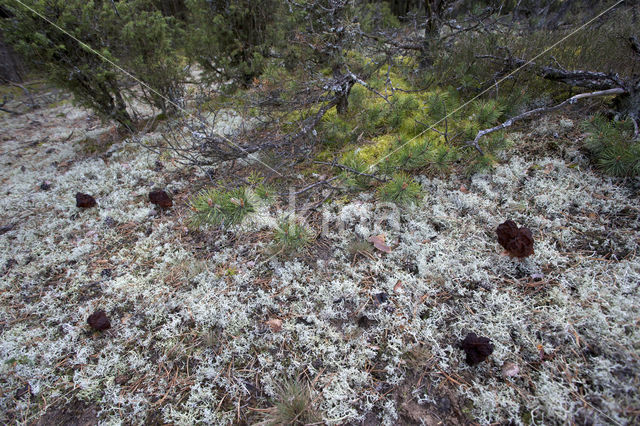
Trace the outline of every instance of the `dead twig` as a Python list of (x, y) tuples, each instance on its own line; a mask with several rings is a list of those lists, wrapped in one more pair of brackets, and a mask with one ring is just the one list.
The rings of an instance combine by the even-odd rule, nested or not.
[(514, 117), (498, 125), (491, 128), (479, 131), (474, 140), (465, 142), (466, 144), (473, 147), (482, 155), (484, 155), (483, 150), (479, 147), (479, 142), (481, 138), (491, 133), (502, 130), (514, 124), (515, 122), (530, 118), (539, 114), (555, 111), (569, 104), (574, 104), (580, 99), (596, 97), (617, 95), (627, 93), (626, 89), (620, 88), (611, 89), (579, 94), (572, 97), (554, 106), (548, 107), (542, 107), (531, 110)]
[(640, 42), (636, 36), (632, 36), (628, 38), (631, 45), (631, 49), (640, 57)]
[(314, 164), (318, 164), (327, 165), (332, 167), (336, 167), (350, 172), (359, 175), (369, 177), (383, 183), (388, 181), (388, 180), (375, 175), (362, 172), (356, 170), (347, 166), (334, 162), (329, 163), (329, 162), (318, 161), (314, 161)]
[(4, 108), (4, 106), (8, 101), (8, 99), (6, 95), (3, 97), (3, 101), (0, 105), (0, 111), (3, 111), (11, 114), (20, 115), (20, 113), (15, 111)]

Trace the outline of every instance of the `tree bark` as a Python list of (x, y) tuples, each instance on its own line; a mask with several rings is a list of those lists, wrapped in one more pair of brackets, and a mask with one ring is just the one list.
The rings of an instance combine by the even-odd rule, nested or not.
[(5, 81), (18, 83), (23, 81), (24, 71), (21, 61), (10, 46), (4, 42), (4, 38), (2, 33), (0, 30), (0, 80)]
[(435, 42), (439, 34), (441, 16), (447, 1), (445, 0), (425, 0), (424, 4), (426, 16), (425, 19), (425, 28), (423, 49), (423, 53), (421, 63), (422, 67), (427, 67), (433, 64), (433, 58), (432, 51), (435, 50)]

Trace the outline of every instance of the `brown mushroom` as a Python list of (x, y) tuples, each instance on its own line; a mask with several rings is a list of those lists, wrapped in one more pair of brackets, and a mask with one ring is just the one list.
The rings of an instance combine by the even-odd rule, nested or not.
[(511, 220), (508, 220), (498, 226), (497, 230), (498, 242), (511, 256), (519, 258), (524, 258), (534, 254), (533, 244), (534, 244), (531, 230), (525, 227), (521, 227), (519, 228), (515, 222)]
[(484, 361), (493, 351), (494, 347), (489, 338), (477, 336), (475, 333), (468, 333), (467, 335), (460, 345), (466, 355), (466, 362), (472, 366)]
[(110, 321), (106, 314), (103, 310), (97, 310), (92, 314), (88, 317), (87, 322), (91, 328), (97, 331), (103, 331), (111, 328)]
[(173, 204), (172, 200), (168, 194), (163, 190), (157, 190), (149, 192), (149, 198), (150, 202), (164, 209), (171, 207)]
[(79, 192), (75, 194), (76, 202), (76, 206), (80, 208), (90, 208), (96, 206), (97, 204), (96, 200), (90, 195)]

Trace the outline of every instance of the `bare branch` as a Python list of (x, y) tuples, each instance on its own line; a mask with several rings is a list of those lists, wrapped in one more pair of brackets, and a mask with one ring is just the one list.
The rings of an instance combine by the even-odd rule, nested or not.
[(3, 97), (3, 101), (0, 105), (0, 111), (3, 111), (12, 114), (19, 115), (20, 113), (4, 108), (4, 106), (8, 101), (8, 99), (6, 95)]
[(640, 42), (636, 36), (632, 36), (628, 38), (631, 45), (631, 49), (639, 56), (640, 56)]
[(324, 185), (328, 185), (330, 181), (331, 182), (339, 178), (340, 176), (338, 175), (333, 177), (316, 182), (305, 187), (295, 192), (289, 193), (280, 193), (280, 195), (299, 195), (305, 192), (318, 186)]
[(387, 182), (387, 180), (379, 177), (373, 174), (371, 174), (360, 172), (354, 169), (344, 165), (334, 162), (331, 163), (327, 162), (318, 161), (314, 161), (315, 164), (321, 164), (339, 168), (350, 172), (355, 174), (369, 177), (374, 179), (380, 182)]
[(620, 79), (618, 75), (599, 72), (580, 70), (576, 70), (570, 71), (563, 69), (547, 66), (539, 68), (534, 62), (529, 62), (523, 59), (512, 57), (504, 58), (492, 55), (475, 55), (479, 59), (489, 59), (503, 63), (505, 67), (505, 71), (512, 70), (521, 67), (525, 67), (536, 68), (535, 72), (541, 77), (550, 80), (557, 81), (577, 87), (581, 87), (594, 90), (606, 90), (618, 87), (623, 87), (626, 89), (627, 84)]
[(466, 144), (473, 147), (482, 155), (484, 155), (484, 153), (480, 147), (479, 142), (481, 138), (491, 133), (502, 130), (514, 124), (515, 122), (530, 118), (533, 116), (543, 113), (555, 111), (569, 104), (574, 104), (580, 99), (596, 97), (617, 95), (627, 93), (626, 89), (620, 88), (611, 89), (587, 93), (578, 94), (554, 106), (548, 107), (542, 107), (531, 110), (511, 118), (497, 126), (487, 129), (479, 131), (473, 141), (467, 141)]

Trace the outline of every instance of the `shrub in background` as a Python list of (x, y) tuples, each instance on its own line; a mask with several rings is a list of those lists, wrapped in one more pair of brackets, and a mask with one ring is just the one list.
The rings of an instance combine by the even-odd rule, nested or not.
[[(95, 1), (67, 0), (36, 0), (29, 5), (54, 23), (111, 61), (129, 69), (141, 80), (172, 100), (178, 100), (181, 95), (180, 65), (172, 45), (174, 33), (172, 20), (161, 15), (148, 0), (136, 0), (116, 3)], [(125, 90), (132, 83), (112, 66), (85, 46), (18, 4), (10, 4), (13, 17), (0, 20), (0, 24), (9, 41), (37, 71), (44, 73), (48, 79), (56, 85), (72, 92), (77, 102), (93, 110), (104, 118), (113, 119), (127, 127), (131, 127), (132, 121), (131, 110), (127, 109)], [(147, 92), (146, 101), (166, 112), (168, 106), (164, 98)]]
[(189, 12), (189, 30), (186, 35), (186, 53), (194, 61), (201, 65), (209, 79), (216, 81), (225, 81), (233, 79), (247, 86), (255, 78), (260, 75), (266, 64), (266, 59), (274, 51), (285, 46), (282, 28), (290, 15), (283, 10), (284, 3), (276, 0), (262, 0), (256, 1), (244, 0), (232, 2), (220, 0), (187, 0), (186, 5)]
[(176, 50), (176, 43), (181, 39), (183, 34), (174, 18), (163, 16), (160, 11), (153, 9), (146, 0), (122, 2), (117, 4), (120, 15), (125, 22), (118, 34), (118, 47), (113, 49), (123, 67), (140, 79), (156, 91), (148, 91), (144, 86), (140, 87), (146, 102), (158, 108), (165, 114), (173, 113), (182, 103), (185, 76), (184, 65)]

